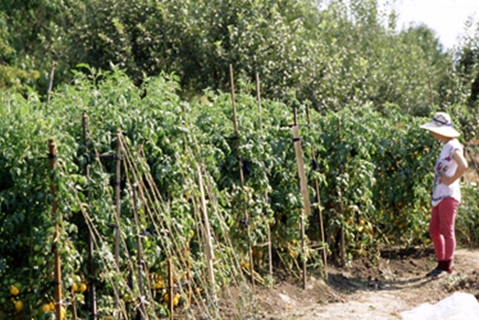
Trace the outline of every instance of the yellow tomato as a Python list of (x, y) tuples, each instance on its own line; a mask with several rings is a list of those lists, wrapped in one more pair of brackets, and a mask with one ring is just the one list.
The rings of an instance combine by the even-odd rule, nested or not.
[(81, 283), (80, 288), (80, 292), (82, 293), (87, 290), (87, 285), (85, 283)]
[(72, 288), (73, 293), (74, 292), (78, 291), (78, 285), (75, 283), (73, 283)]
[(42, 311), (42, 312), (46, 313), (50, 311), (51, 311), (50, 306), (50, 304), (44, 304), (41, 309)]
[(164, 285), (162, 280), (158, 280), (155, 285), (155, 289), (163, 289), (164, 287)]
[(20, 312), (23, 308), (23, 302), (20, 300), (18, 300), (14, 302), (16, 312)]
[(19, 289), (14, 285), (12, 285), (10, 289), (10, 294), (14, 296), (17, 296), (19, 293)]
[(173, 305), (176, 306), (179, 304), (180, 297), (178, 296), (180, 295), (178, 295), (174, 297), (173, 301)]

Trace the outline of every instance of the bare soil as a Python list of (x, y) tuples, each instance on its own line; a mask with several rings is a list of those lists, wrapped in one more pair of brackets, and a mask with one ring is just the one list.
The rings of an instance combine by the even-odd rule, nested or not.
[(433, 269), (436, 265), (432, 248), (419, 248), (405, 249), (391, 248), (382, 252), (380, 260), (374, 265), (371, 261), (363, 260), (353, 261), (349, 267), (329, 266), (327, 272), (328, 276), (327, 281), (318, 276), (309, 276), (305, 291), (301, 279), (288, 279), (280, 280), (269, 289), (260, 287), (256, 288), (255, 301), (258, 311), (254, 318), (274, 320), (287, 319), (401, 319), (401, 312), (411, 310), (424, 303), (434, 304), (458, 291), (470, 293), (478, 297), (479, 291), (479, 250), (461, 248), (457, 249), (454, 261), (454, 273), (438, 279), (425, 278), (426, 273)]

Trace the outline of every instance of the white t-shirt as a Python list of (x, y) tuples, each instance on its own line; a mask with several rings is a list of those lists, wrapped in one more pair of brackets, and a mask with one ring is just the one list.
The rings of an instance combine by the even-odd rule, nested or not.
[(436, 206), (445, 198), (451, 197), (460, 202), (461, 198), (459, 179), (450, 185), (439, 183), (440, 175), (453, 176), (458, 166), (453, 157), (455, 151), (463, 152), (463, 147), (457, 139), (453, 139), (444, 144), (436, 164), (432, 200), (432, 206)]

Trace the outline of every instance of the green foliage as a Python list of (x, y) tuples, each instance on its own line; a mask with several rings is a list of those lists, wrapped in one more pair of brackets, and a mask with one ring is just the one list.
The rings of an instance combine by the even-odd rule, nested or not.
[(433, 31), (423, 26), (396, 34), (394, 16), (388, 16), (375, 0), (361, 1), (331, 1), (326, 5), (310, 0), (289, 1), (285, 0), (169, 1), (160, 3), (147, 0), (127, 1), (123, 0), (89, 1), (30, 1), (19, 3), (7, 1), (4, 13), (9, 16), (2, 30), (7, 48), (13, 50), (6, 66), (15, 70), (4, 74), (4, 87), (16, 83), (34, 85), (43, 95), (46, 91), (53, 60), (57, 63), (54, 84), (61, 84), (71, 79), (70, 69), (82, 62), (102, 70), (111, 70), (113, 64), (125, 70), (138, 86), (146, 76), (155, 76), (163, 72), (178, 75), (183, 92), (181, 96), (191, 98), (206, 89), (227, 91), (229, 81), (228, 70), (230, 63), (234, 66), (237, 77), (246, 83), (254, 80), (257, 72), (261, 77), (263, 97), (288, 102), (293, 97), (319, 111), (340, 109), (352, 101), (359, 105), (370, 103), (379, 110), (387, 103), (398, 104), (404, 111), (419, 115), (428, 115), (433, 104), (443, 107), (451, 103), (463, 103), (467, 97), (458, 86), (462, 83), (452, 71), (454, 64), (451, 56), (443, 52)]
[[(299, 189), (291, 126), (298, 120), (313, 212), (306, 220), (306, 244), (319, 243), (318, 212), (322, 210), (327, 242), (322, 244), (334, 260), (341, 254), (340, 239), (344, 231), (347, 257), (375, 255), (382, 244), (416, 245), (426, 243), (432, 170), (439, 146), (419, 127), (434, 110), (445, 110), (453, 116), (455, 127), (462, 131), (465, 144), (476, 137), (479, 126), (477, 115), (477, 32), (465, 40), (454, 56), (443, 52), (433, 31), (422, 25), (395, 34), (395, 15), (386, 16), (375, 0), (331, 1), (326, 5), (310, 0), (136, 1), (4, 1), (0, 13), (0, 145), (0, 277), (5, 288), (18, 283), (21, 294), (13, 299), (24, 301), (23, 316), (48, 317), (39, 308), (53, 300), (51, 270), (54, 227), (58, 222), (60, 235), (55, 241), (63, 263), (64, 300), (77, 300), (79, 317), (87, 316), (87, 292), (73, 292), (74, 284), (97, 282), (98, 314), (131, 317), (138, 311), (132, 301), (140, 298), (138, 233), (145, 234), (140, 240), (152, 285), (143, 284), (150, 302), (147, 313), (166, 316), (164, 281), (169, 257), (173, 257), (177, 278), (190, 269), (190, 283), (202, 292), (195, 300), (197, 308), (211, 301), (204, 247), (205, 238), (198, 169), (202, 175), (215, 259), (214, 268), (218, 287), (244, 284), (244, 271), (250, 245), (253, 249), (256, 272), (266, 274), (266, 243), (269, 232), (273, 243), (274, 265), (293, 271), (303, 258), (312, 270), (321, 264), (320, 254), (308, 248), (302, 257), (300, 226), (303, 202)], [(464, 186), (464, 201), (458, 213), (458, 239), (467, 244), (476, 244), (474, 186)], [(120, 221), (121, 237), (119, 266), (115, 269), (114, 244), (116, 233), (116, 146), (121, 141), (125, 147), (121, 162)], [(238, 131), (236, 136), (229, 86), (229, 64), (235, 69)], [(15, 314), (9, 291), (0, 291), (0, 317)], [(54, 61), (56, 89), (49, 104), (42, 103)], [(51, 138), (58, 145), (57, 170), (50, 170), (47, 147)], [(261, 114), (253, 94), (256, 73), (260, 77), (263, 102)], [(93, 258), (96, 273), (90, 273), (88, 261), (89, 233), (95, 238)], [(52, 215), (51, 182), (58, 188), (58, 212)], [(82, 116), (88, 116), (87, 145), (83, 144)], [(134, 203), (133, 182), (139, 182), (140, 200)], [(139, 205), (139, 223), (132, 217), (135, 203)], [(121, 309), (114, 308), (116, 295), (121, 299)], [(86, 164), (91, 172), (89, 178), (84, 177)]]
[[(340, 254), (339, 240), (343, 231), (348, 257), (375, 255), (382, 244), (419, 245), (426, 241), (432, 171), (438, 149), (430, 135), (418, 126), (428, 120), (405, 113), (396, 105), (385, 105), (379, 112), (370, 104), (351, 104), (341, 110), (320, 113), (300, 103), (293, 92), (287, 98), (296, 109), (277, 101), (263, 98), (261, 111), (247, 80), (241, 79), (235, 103), (238, 132), (234, 130), (232, 101), (229, 94), (209, 90), (187, 102), (180, 97), (180, 79), (175, 76), (145, 77), (138, 87), (125, 72), (116, 67), (105, 73), (87, 65), (79, 65), (85, 72), (74, 71), (75, 80), (55, 91), (48, 105), (33, 90), (23, 96), (9, 89), (1, 98), (0, 141), (3, 147), (0, 156), (0, 219), (4, 222), (0, 229), (0, 274), (6, 286), (19, 282), (24, 289), (20, 298), (24, 301), (28, 315), (40, 316), (40, 306), (52, 300), (51, 275), (54, 225), (59, 224), (59, 236), (55, 242), (61, 253), (66, 298), (85, 300), (84, 293), (73, 296), (73, 284), (97, 281), (99, 314), (104, 315), (121, 312), (128, 318), (135, 312), (126, 308), (132, 299), (139, 298), (138, 277), (134, 271), (141, 260), (146, 261), (151, 277), (166, 279), (168, 258), (173, 257), (178, 276), (191, 268), (191, 278), (196, 287), (207, 291), (207, 268), (205, 260), (203, 222), (198, 169), (203, 177), (205, 204), (212, 232), (211, 239), (217, 261), (213, 267), (220, 287), (244, 281), (239, 270), (247, 259), (249, 247), (253, 246), (258, 272), (265, 273), (265, 245), (270, 231), (276, 264), (291, 270), (304, 258), (310, 267), (321, 265), (320, 256), (308, 247), (303, 257), (300, 232), (303, 201), (298, 187), (297, 164), (292, 139), (291, 126), (298, 121), (309, 184), (310, 202), (315, 204), (318, 195), (326, 232), (326, 243), (321, 243), (335, 260)], [(147, 313), (165, 314), (164, 285), (154, 289), (144, 284), (144, 289), (153, 290)], [(119, 142), (123, 144), (120, 192), (120, 220), (116, 221), (116, 166), (119, 160), (114, 156)], [(313, 216), (306, 217), (306, 243), (319, 242), (318, 211), (314, 210)], [(50, 138), (58, 145), (57, 170), (50, 171), (47, 147)], [(91, 274), (88, 264), (88, 233), (95, 237), (93, 260), (96, 272)], [(121, 226), (120, 261), (115, 269), (114, 243), (117, 225)], [(58, 215), (52, 215), (51, 182), (58, 188)], [(456, 118), (467, 116), (457, 104), (448, 111)], [(139, 182), (142, 198), (135, 202), (132, 182)], [(474, 227), (468, 219), (459, 222), (465, 235)], [(82, 120), (88, 117), (87, 144), (83, 143)], [(140, 203), (138, 224), (132, 215), (136, 202)], [(122, 312), (114, 309), (116, 295), (122, 299)], [(10, 314), (14, 313), (12, 304), (1, 304), (0, 308)], [(147, 234), (140, 240), (144, 256), (139, 257), (138, 233)], [(0, 291), (0, 301), (9, 301), (9, 293)], [(84, 304), (78, 311), (82, 317), (89, 312)], [(90, 171), (89, 179), (84, 176), (87, 163)], [(106, 155), (110, 160), (100, 160), (99, 154)], [(469, 236), (465, 241), (474, 241), (473, 231)], [(475, 210), (471, 201), (465, 209)], [(465, 200), (472, 196), (466, 188)], [(240, 166), (245, 180), (240, 180)], [(316, 195), (315, 181), (320, 193)]]
[(469, 246), (476, 246), (479, 240), (478, 227), (478, 222), (479, 202), (477, 198), (478, 186), (474, 183), (469, 184), (463, 184), (461, 190), (463, 199), (458, 209), (456, 216), (456, 235), (458, 243)]
[(427, 236), (427, 208), (429, 204), (429, 186), (431, 182), (431, 172), (436, 155), (431, 137), (419, 129), (419, 125), (426, 120), (402, 114), (397, 106), (389, 106), (387, 118), (365, 106), (361, 108), (346, 109), (338, 113), (312, 118), (312, 132), (306, 136), (318, 137), (311, 142), (317, 149), (319, 171), (325, 175), (321, 188), (321, 197), (324, 207), (325, 225), (329, 226), (329, 246), (335, 250), (339, 250), (338, 243), (340, 229), (344, 227), (348, 252), (360, 255), (371, 253), (378, 243), (396, 243), (407, 245), (422, 243)]
[[(16, 282), (27, 288), (20, 296), (31, 316), (40, 315), (39, 307), (53, 300), (50, 274), (52, 266), (52, 242), (55, 223), (59, 223), (60, 233), (56, 244), (60, 249), (63, 266), (63, 281), (67, 289), (78, 283), (97, 281), (99, 313), (105, 315), (113, 313), (116, 287), (123, 302), (138, 296), (138, 289), (131, 289), (128, 278), (136, 284), (138, 277), (134, 272), (139, 250), (136, 237), (140, 231), (147, 235), (141, 239), (144, 257), (151, 276), (166, 278), (167, 257), (174, 256), (178, 277), (187, 269), (184, 259), (188, 259), (195, 285), (204, 290), (207, 277), (205, 261), (197, 166), (201, 167), (214, 249), (218, 260), (214, 267), (220, 284), (229, 285), (242, 281), (237, 271), (248, 257), (248, 246), (253, 247), (257, 272), (264, 273), (268, 232), (273, 240), (274, 264), (292, 271), (302, 258), (300, 227), (303, 202), (298, 186), (297, 165), (292, 139), (293, 109), (279, 102), (263, 99), (261, 111), (247, 84), (241, 85), (236, 97), (237, 137), (230, 94), (208, 91), (187, 103), (179, 97), (179, 79), (171, 76), (145, 78), (140, 88), (122, 71), (102, 72), (82, 64), (88, 73), (76, 72), (74, 82), (55, 91), (49, 104), (45, 106), (34, 92), (25, 97), (9, 90), (1, 98), (0, 140), (3, 147), (0, 156), (0, 217), (3, 222), (0, 228), (0, 274), (8, 286)], [(409, 246), (424, 243), (426, 239), (433, 163), (438, 151), (433, 139), (418, 126), (427, 120), (405, 114), (395, 105), (385, 106), (386, 116), (367, 105), (353, 105), (338, 112), (319, 113), (295, 101), (312, 204), (317, 203), (315, 181), (319, 185), (321, 210), (326, 228), (326, 246), (332, 259), (338, 258), (340, 232), (344, 231), (347, 255), (351, 257), (375, 254), (382, 244), (392, 243)], [(118, 127), (125, 147), (122, 159), (120, 215), (121, 237), (119, 270), (114, 269), (115, 207), (115, 157)], [(140, 181), (142, 198), (138, 226), (133, 218), (132, 181)], [(306, 219), (307, 244), (319, 239), (318, 211)], [(164, 314), (162, 286), (158, 285), (151, 297), (153, 302), (148, 312)], [(94, 265), (97, 273), (90, 273), (88, 265), (88, 232), (95, 232)], [(47, 147), (52, 138), (58, 147), (57, 170), (50, 171)], [(58, 189), (58, 215), (52, 216), (51, 180)], [(320, 256), (309, 248), (305, 253), (309, 267), (320, 265)], [(83, 144), (82, 121), (84, 114), (88, 117), (88, 144)], [(469, 220), (460, 220), (461, 229), (466, 235), (473, 228)], [(13, 313), (13, 305), (7, 304), (0, 307), (4, 312)], [(0, 292), (0, 300), (9, 301), (9, 293)], [(77, 309), (80, 315), (88, 312), (85, 304)], [(102, 160), (94, 154), (110, 155), (111, 160)], [(86, 163), (90, 165), (89, 179), (84, 176)], [(475, 210), (466, 199), (466, 209)], [(240, 163), (245, 181), (240, 180)], [(65, 297), (74, 298), (69, 290)], [(464, 199), (471, 197), (466, 189)], [(318, 164), (313, 166), (313, 153)], [(85, 299), (84, 294), (78, 294), (78, 299)]]
[(18, 54), (12, 46), (11, 39), (8, 38), (11, 26), (8, 25), (8, 19), (6, 13), (0, 11), (0, 88), (12, 87), (16, 89), (21, 89), (24, 84), (31, 84), (38, 79), (39, 75), (37, 71), (29, 71), (17, 66), (18, 58)]
[(463, 38), (460, 44), (456, 57), (457, 62), (453, 71), (454, 90), (457, 100), (463, 101), (464, 107), (457, 111), (461, 117), (461, 121), (464, 126), (464, 130), (468, 140), (472, 139), (477, 137), (479, 126), (478, 120), (476, 116), (479, 106), (479, 79), (478, 75), (479, 65), (479, 21), (474, 25), (468, 20), (468, 33)]
[(64, 13), (61, 7), (61, 1), (16, 1), (4, 0), (0, 9), (0, 33), (2, 37), (0, 48), (0, 88), (8, 88), (13, 87), (22, 92), (28, 91), (28, 87), (35, 87), (42, 95), (46, 94), (50, 73), (53, 63), (57, 61), (56, 72), (56, 81), (61, 82), (66, 80), (66, 63), (63, 51), (67, 43), (65, 43), (66, 38), (61, 27)]

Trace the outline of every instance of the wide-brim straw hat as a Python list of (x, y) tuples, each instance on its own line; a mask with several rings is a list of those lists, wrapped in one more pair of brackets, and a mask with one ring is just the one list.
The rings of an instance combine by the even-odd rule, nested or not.
[(421, 128), (425, 129), (438, 134), (445, 137), (454, 138), (459, 137), (460, 133), (456, 130), (453, 127), (450, 116), (444, 112), (437, 112), (433, 117), (431, 121), (421, 126)]

